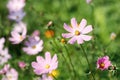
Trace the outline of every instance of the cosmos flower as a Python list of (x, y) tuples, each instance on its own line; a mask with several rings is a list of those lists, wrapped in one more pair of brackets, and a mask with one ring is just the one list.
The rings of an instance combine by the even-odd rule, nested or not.
[(8, 64), (4, 65), (3, 69), (0, 70), (0, 76), (2, 74), (6, 74), (10, 67), (10, 66), (11, 65)]
[(37, 62), (32, 62), (32, 67), (34, 68), (34, 72), (38, 75), (50, 73), (58, 67), (57, 55), (55, 54), (52, 59), (51, 56), (50, 52), (46, 52), (45, 55), (45, 60), (43, 57), (39, 56), (36, 57)]
[(32, 36), (39, 36), (40, 35), (40, 31), (39, 30), (35, 30), (32, 34)]
[(0, 38), (0, 52), (2, 50), (4, 46), (5, 38)]
[(8, 62), (9, 59), (11, 59), (11, 56), (8, 52), (8, 48), (6, 48), (0, 51), (0, 65), (2, 65), (7, 62)]
[(88, 41), (92, 39), (92, 36), (86, 35), (88, 33), (92, 31), (93, 30), (91, 25), (86, 26), (87, 22), (85, 19), (82, 19), (82, 20), (78, 26), (77, 22), (75, 18), (72, 18), (71, 21), (71, 26), (68, 26), (68, 25), (64, 23), (64, 29), (68, 31), (70, 33), (64, 33), (61, 35), (65, 38), (71, 38), (68, 42), (68, 43), (73, 44), (74, 44), (76, 40), (78, 44), (81, 44), (85, 42), (83, 41)]
[(26, 63), (22, 61), (20, 61), (19, 63), (18, 61), (18, 66), (22, 69), (26, 67)]
[(12, 32), (11, 33), (11, 37), (9, 39), (12, 43), (13, 44), (18, 44), (22, 42), (26, 37), (27, 29), (26, 28), (26, 24), (22, 22), (20, 22), (16, 24)]
[(10, 68), (12, 69), (8, 70), (6, 74), (4, 75), (6, 76), (3, 76), (2, 80), (18, 80), (18, 73), (14, 68)]
[(9, 0), (7, 4), (7, 9), (8, 7), (9, 12), (17, 12), (23, 9), (25, 5), (25, 0)]
[(42, 51), (43, 47), (43, 40), (39, 40), (41, 39), (37, 36), (32, 36), (27, 39), (29, 40), (25, 42), (26, 47), (23, 47), (23, 51), (27, 53), (29, 55), (35, 55)]
[(14, 21), (19, 22), (22, 20), (26, 13), (22, 10), (21, 10), (17, 12), (11, 12), (8, 16), (9, 19)]
[(99, 58), (97, 61), (97, 68), (101, 70), (105, 70), (109, 68), (112, 64), (111, 65), (111, 61), (110, 61), (108, 56), (106, 56)]

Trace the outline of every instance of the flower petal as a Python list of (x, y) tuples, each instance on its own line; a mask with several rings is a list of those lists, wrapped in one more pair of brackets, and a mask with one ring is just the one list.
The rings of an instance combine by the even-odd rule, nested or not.
[(86, 34), (92, 31), (93, 30), (92, 25), (88, 25), (87, 27), (83, 29), (82, 34)]
[(68, 31), (68, 32), (72, 32), (74, 30), (72, 28), (65, 23), (64, 24), (64, 29)]
[(71, 33), (64, 33), (63, 32), (62, 37), (67, 38), (69, 38), (73, 36), (73, 34)]
[(37, 56), (36, 59), (38, 63), (41, 62), (45, 61), (44, 60), (43, 57), (39, 56)]
[(71, 38), (68, 42), (68, 43), (73, 44), (75, 43), (76, 39), (75, 35), (74, 37)]
[(92, 39), (92, 36), (85, 35), (81, 35), (81, 38), (86, 41), (88, 41)]
[(50, 52), (46, 52), (45, 55), (45, 59), (48, 63), (49, 62), (51, 61), (51, 57)]
[(39, 68), (39, 64), (36, 62), (32, 62), (31, 64), (33, 68), (38, 69)]
[(84, 42), (81, 36), (77, 38), (77, 43), (80, 44), (84, 43)]
[(80, 32), (81, 31), (82, 31), (87, 24), (87, 23), (86, 19), (82, 19), (79, 25)]
[(77, 28), (78, 25), (76, 20), (77, 19), (73, 18), (72, 17), (71, 22), (72, 27)]

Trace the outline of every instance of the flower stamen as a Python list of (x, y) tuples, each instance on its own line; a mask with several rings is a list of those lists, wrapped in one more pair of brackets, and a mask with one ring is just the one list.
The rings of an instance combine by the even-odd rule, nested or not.
[(80, 35), (80, 31), (76, 30), (75, 33), (75, 35), (78, 35), (76, 36)]
[(45, 68), (48, 69), (50, 68), (50, 65), (48, 64), (46, 64)]

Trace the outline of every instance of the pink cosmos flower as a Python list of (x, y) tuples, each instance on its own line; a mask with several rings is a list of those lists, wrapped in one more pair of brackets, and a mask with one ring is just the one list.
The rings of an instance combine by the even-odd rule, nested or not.
[(4, 46), (5, 38), (0, 38), (0, 52), (2, 50)]
[(10, 67), (10, 66), (11, 65), (8, 64), (4, 65), (3, 69), (0, 70), (0, 76), (2, 74), (6, 74)]
[(43, 74), (41, 79), (40, 77), (40, 80), (53, 80), (53, 77), (46, 75), (48, 74)]
[(32, 34), (32, 36), (39, 36), (40, 35), (40, 31), (39, 30), (35, 30)]
[(12, 68), (8, 71), (7, 72), (5, 75), (6, 76), (3, 76), (2, 80), (18, 80), (18, 72), (13, 68)]
[(19, 22), (22, 20), (26, 13), (23, 11), (21, 10), (17, 12), (11, 12), (8, 16), (9, 19), (14, 21)]
[(43, 40), (39, 40), (41, 39), (37, 36), (31, 36), (33, 37), (29, 37), (28, 39), (29, 40), (25, 42), (26, 47), (23, 47), (23, 51), (27, 53), (29, 55), (35, 55), (42, 51), (43, 47)]
[(22, 61), (20, 61), (19, 63), (18, 61), (18, 65), (21, 69), (22, 68), (26, 67), (26, 63)]
[(8, 5), (7, 3), (7, 8), (8, 8), (10, 12), (16, 12), (22, 10), (25, 5), (25, 0), (9, 0)]
[(112, 65), (110, 59), (109, 61), (109, 57), (107, 56), (106, 56), (99, 58), (97, 61), (97, 68), (101, 70), (105, 70), (109, 68), (109, 66), (111, 66)]
[(6, 48), (0, 51), (0, 65), (2, 65), (7, 62), (8, 62), (9, 59), (11, 59), (11, 56), (8, 52), (8, 48)]
[(26, 37), (27, 29), (26, 28), (26, 24), (22, 22), (20, 22), (16, 24), (12, 32), (11, 33), (11, 37), (8, 39), (14, 44), (18, 44), (22, 42)]
[(78, 44), (81, 44), (85, 42), (83, 41), (87, 41), (91, 40), (92, 36), (86, 35), (88, 33), (92, 31), (93, 30), (91, 25), (86, 26), (87, 22), (85, 19), (81, 19), (83, 20), (79, 23), (81, 24), (77, 24), (77, 22), (75, 18), (72, 18), (71, 21), (71, 26), (68, 26), (68, 25), (64, 23), (64, 29), (68, 31), (70, 33), (64, 33), (61, 35), (65, 38), (71, 38), (68, 42), (68, 43), (73, 44), (74, 44), (76, 40)]
[(37, 56), (36, 60), (38, 61), (36, 62), (32, 62), (32, 64), (31, 64), (34, 69), (34, 72), (38, 75), (49, 73), (53, 70), (55, 70), (58, 66), (57, 55), (55, 54), (52, 59), (51, 56), (50, 52), (46, 52), (45, 55), (45, 60), (43, 57), (39, 56)]

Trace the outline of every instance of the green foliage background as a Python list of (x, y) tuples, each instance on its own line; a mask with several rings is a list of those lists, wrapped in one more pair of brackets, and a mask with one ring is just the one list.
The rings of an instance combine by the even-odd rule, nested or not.
[[(96, 62), (99, 56), (109, 55), (111, 62), (118, 67), (118, 70), (120, 68), (120, 39), (120, 1), (118, 0), (93, 0), (92, 4), (87, 4), (85, 0), (26, 0), (26, 4), (25, 9), (26, 15), (23, 20), (23, 22), (27, 23), (28, 34), (30, 35), (34, 30), (38, 29), (40, 32), (40, 36), (44, 41), (44, 48), (42, 52), (37, 55), (45, 55), (43, 54), (47, 51), (50, 51), (53, 55), (54, 53), (58, 54), (59, 65), (58, 69), (60, 73), (59, 77), (56, 79), (61, 80), (72, 80), (70, 74), (73, 73), (69, 71), (65, 61), (61, 55), (61, 53), (65, 54), (67, 57), (66, 52), (64, 46), (60, 43), (61, 35), (62, 33), (66, 32), (63, 28), (63, 24), (66, 23), (70, 25), (70, 19), (74, 17), (77, 19), (78, 23), (80, 22), (82, 18), (85, 18), (88, 22), (88, 24), (92, 24), (94, 28), (93, 32), (90, 34), (93, 35), (94, 39), (88, 42), (86, 42), (83, 45), (87, 53), (87, 55), (91, 64), (94, 73), (96, 71), (96, 75), (95, 76), (96, 80), (119, 80), (120, 78), (120, 74), (119, 70), (117, 72), (115, 75), (110, 75), (108, 71), (104, 71), (96, 70)], [(37, 77), (33, 72), (33, 70), (31, 66), (31, 62), (36, 60), (35, 59), (36, 55), (34, 56), (30, 56), (26, 54), (22, 51), (22, 44), (18, 45), (13, 45), (7, 40), (10, 36), (10, 32), (12, 29), (15, 22), (10, 21), (7, 17), (8, 15), (8, 11), (6, 7), (8, 0), (0, 0), (0, 37), (5, 37), (7, 41), (6, 40), (5, 46), (9, 48), (9, 51), (12, 56), (12, 59), (7, 63), (10, 63), (12, 67), (16, 68), (19, 73), (19, 80), (33, 80), (35, 76), (36, 77)], [(89, 68), (80, 48), (79, 45), (75, 44), (76, 45), (71, 45), (67, 44), (67, 48), (71, 57), (73, 63), (77, 74), (77, 76), (76, 80), (90, 80), (90, 79), (87, 73)], [(53, 26), (49, 27), (55, 31), (55, 36), (51, 39), (46, 38), (44, 34), (47, 29), (47, 24), (49, 21), (53, 21)], [(18, 67), (17, 63), (22, 60), (26, 62), (29, 66), (23, 71)], [(114, 41), (110, 41), (110, 34), (114, 31), (117, 35), (116, 39)]]

